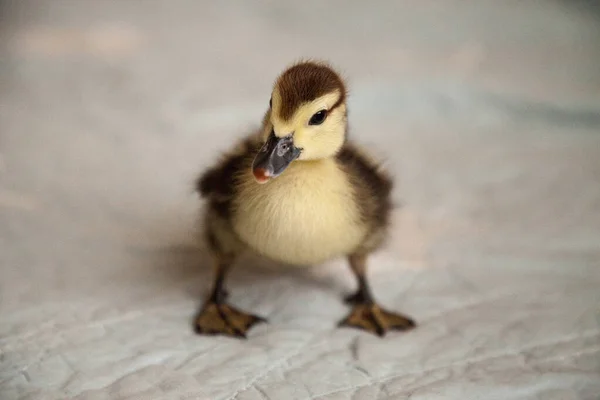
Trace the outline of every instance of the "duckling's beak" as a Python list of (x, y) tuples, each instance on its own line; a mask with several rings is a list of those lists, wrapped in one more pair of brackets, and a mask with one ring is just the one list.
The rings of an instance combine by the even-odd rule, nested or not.
[(284, 137), (278, 137), (272, 132), (268, 139), (255, 158), (252, 166), (255, 179), (259, 183), (266, 183), (270, 178), (274, 178), (280, 175), (289, 165), (293, 161), (300, 155), (301, 149), (294, 146), (293, 139), (293, 133)]

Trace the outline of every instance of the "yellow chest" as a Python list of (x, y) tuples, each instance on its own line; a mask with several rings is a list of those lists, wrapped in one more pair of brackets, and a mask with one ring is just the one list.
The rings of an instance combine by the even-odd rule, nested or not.
[(333, 161), (327, 160), (315, 162), (294, 162), (281, 176), (261, 185), (255, 182), (250, 172), (242, 180), (239, 193), (234, 202), (233, 227), (240, 238), (250, 247), (257, 252), (272, 259), (290, 264), (307, 265), (321, 263), (332, 258), (349, 254), (360, 244), (366, 233), (366, 227), (361, 221), (358, 209), (353, 199), (352, 189), (346, 177)]

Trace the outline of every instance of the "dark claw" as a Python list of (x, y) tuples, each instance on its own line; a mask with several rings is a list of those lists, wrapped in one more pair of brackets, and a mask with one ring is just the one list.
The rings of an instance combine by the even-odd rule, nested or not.
[(235, 333), (235, 337), (242, 339), (247, 340), (247, 335), (244, 333), (238, 330), (236, 330)]

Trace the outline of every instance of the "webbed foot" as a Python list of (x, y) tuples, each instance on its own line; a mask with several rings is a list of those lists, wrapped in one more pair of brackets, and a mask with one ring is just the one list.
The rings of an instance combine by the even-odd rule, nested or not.
[(267, 322), (265, 318), (243, 312), (225, 303), (208, 302), (204, 306), (196, 318), (194, 327), (197, 334), (214, 335), (223, 335), (241, 338), (246, 338), (247, 331), (254, 325), (263, 322)]
[[(350, 314), (338, 324), (341, 326), (352, 327), (365, 330), (372, 333), (376, 334), (381, 337), (389, 330), (396, 330), (405, 331), (416, 327), (416, 323), (410, 318), (400, 314), (396, 314), (383, 309), (375, 303), (357, 303), (354, 307)], [(359, 300), (353, 299), (354, 303)]]

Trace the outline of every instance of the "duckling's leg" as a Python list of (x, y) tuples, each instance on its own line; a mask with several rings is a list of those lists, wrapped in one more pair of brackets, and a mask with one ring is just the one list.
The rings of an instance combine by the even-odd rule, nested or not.
[(346, 302), (353, 304), (353, 308), (350, 314), (338, 324), (341, 326), (353, 327), (365, 330), (383, 337), (387, 331), (391, 329), (396, 330), (408, 330), (414, 328), (416, 325), (412, 319), (404, 315), (393, 313), (382, 308), (375, 302), (366, 277), (366, 254), (354, 254), (349, 257), (349, 261), (351, 268), (357, 279), (359, 287), (357, 292), (350, 296), (346, 297)]
[(224, 288), (224, 282), (237, 253), (230, 250), (236, 247), (235, 239), (231, 236), (231, 232), (219, 232), (219, 228), (224, 228), (223, 220), (209, 225), (208, 243), (215, 257), (215, 274), (211, 293), (199, 312), (195, 320), (195, 330), (197, 334), (216, 335), (224, 335), (245, 338), (248, 330), (257, 323), (266, 322), (265, 318), (246, 313), (226, 303), (227, 292)]
[(205, 334), (209, 335), (220, 334), (244, 338), (250, 327), (259, 322), (265, 322), (265, 318), (246, 313), (226, 303), (227, 294), (223, 284), (231, 263), (225, 260), (221, 260), (216, 263), (216, 272), (212, 292), (200, 311), (195, 321), (195, 329), (198, 334)]

